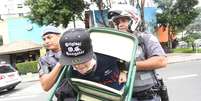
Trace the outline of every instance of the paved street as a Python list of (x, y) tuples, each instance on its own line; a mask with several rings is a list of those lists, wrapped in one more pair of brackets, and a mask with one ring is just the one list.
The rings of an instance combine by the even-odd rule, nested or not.
[(200, 97), (201, 91), (201, 85), (200, 87), (201, 81), (201, 67), (200, 69), (201, 64), (201, 60), (197, 60), (195, 61), (189, 61), (177, 63), (171, 64), (169, 64), (167, 68), (162, 69), (158, 70), (161, 75), (165, 78), (167, 86), (168, 86), (168, 90), (170, 97), (170, 101), (200, 101), (201, 99), (201, 95)]
[(39, 81), (35, 81), (33, 82), (23, 82), (16, 87), (15, 90), (11, 91), (7, 92), (9, 91), (2, 91), (0, 94), (0, 101), (18, 101), (16, 100), (23, 101), (47, 101), (47, 93), (44, 92), (40, 86), (40, 85)]

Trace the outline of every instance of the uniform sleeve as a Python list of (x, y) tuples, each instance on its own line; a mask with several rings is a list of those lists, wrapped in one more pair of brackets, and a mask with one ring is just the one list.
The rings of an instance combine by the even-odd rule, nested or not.
[(49, 73), (48, 66), (47, 62), (45, 61), (44, 57), (40, 57), (42, 58), (39, 58), (38, 64), (38, 68), (39, 76), (43, 76), (41, 75), (45, 74)]
[(146, 55), (149, 57), (156, 56), (166, 56), (166, 55), (158, 40), (154, 35), (150, 34), (144, 34), (143, 37), (145, 48), (146, 53), (147, 51)]

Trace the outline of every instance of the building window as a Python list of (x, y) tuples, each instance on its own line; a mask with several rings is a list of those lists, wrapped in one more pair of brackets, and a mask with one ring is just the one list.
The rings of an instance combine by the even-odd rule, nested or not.
[(40, 51), (38, 50), (33, 51), (25, 52), (21, 53), (17, 53), (15, 54), (16, 58), (16, 63), (19, 63), (27, 61), (35, 61), (39, 58), (40, 54)]
[(17, 8), (23, 8), (23, 5), (21, 4), (17, 4)]
[(24, 14), (23, 13), (19, 13), (19, 16), (24, 16)]

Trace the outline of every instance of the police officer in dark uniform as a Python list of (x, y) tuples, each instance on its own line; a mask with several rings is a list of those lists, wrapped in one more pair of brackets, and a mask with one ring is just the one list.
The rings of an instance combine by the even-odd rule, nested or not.
[(115, 27), (117, 29), (120, 31), (132, 33), (130, 34), (137, 36), (139, 40), (139, 45), (138, 47), (136, 59), (137, 59), (136, 65), (137, 67), (137, 71), (135, 79), (134, 90), (134, 97), (133, 101), (161, 101), (161, 99), (157, 92), (153, 90), (157, 84), (157, 79), (155, 75), (155, 69), (164, 68), (167, 64), (167, 62), (166, 55), (156, 37), (151, 34), (145, 32), (141, 32), (136, 29), (139, 27), (140, 21), (140, 17), (138, 14), (137, 10), (133, 6), (121, 4), (122, 5), (116, 6), (109, 11), (108, 16), (111, 21)]

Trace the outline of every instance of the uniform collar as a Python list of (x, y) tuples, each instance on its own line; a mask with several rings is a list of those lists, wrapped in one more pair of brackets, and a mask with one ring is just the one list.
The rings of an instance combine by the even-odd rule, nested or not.
[(54, 52), (51, 50), (49, 50), (48, 55), (50, 57), (54, 57), (59, 58), (61, 54), (61, 51), (55, 52)]

